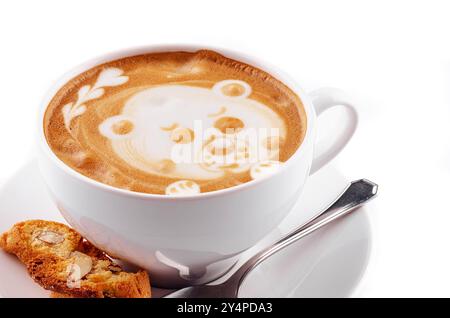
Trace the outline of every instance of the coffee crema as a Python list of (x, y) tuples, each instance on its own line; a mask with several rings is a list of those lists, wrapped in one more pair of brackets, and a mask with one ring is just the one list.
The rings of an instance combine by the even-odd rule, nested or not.
[(195, 52), (174, 52), (152, 53), (122, 58), (93, 67), (72, 79), (61, 88), (50, 102), (45, 113), (43, 126), (47, 142), (54, 153), (67, 165), (87, 177), (112, 186), (137, 192), (173, 195), (185, 195), (218, 190), (242, 184), (271, 174), (298, 149), (306, 132), (306, 115), (300, 99), (290, 88), (269, 74), (253, 66), (228, 58), (209, 50), (202, 50)]

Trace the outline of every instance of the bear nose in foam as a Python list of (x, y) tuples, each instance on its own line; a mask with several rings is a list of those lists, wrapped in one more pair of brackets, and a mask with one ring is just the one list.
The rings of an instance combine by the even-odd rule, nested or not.
[(214, 122), (214, 127), (220, 130), (222, 133), (227, 134), (233, 134), (238, 132), (245, 127), (243, 121), (238, 118), (234, 117), (221, 117)]

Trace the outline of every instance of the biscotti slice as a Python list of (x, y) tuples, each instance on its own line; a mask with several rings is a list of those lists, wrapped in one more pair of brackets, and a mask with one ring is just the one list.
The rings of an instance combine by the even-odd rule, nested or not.
[(18, 223), (0, 237), (0, 245), (5, 251), (16, 255), (26, 266), (31, 277), (44, 288), (67, 297), (87, 297), (102, 298), (109, 297), (142, 298), (150, 297), (150, 285), (147, 272), (142, 270), (135, 273), (125, 272), (120, 266), (116, 264), (103, 252), (85, 240), (74, 230), (63, 224), (55, 222), (39, 220), (32, 220)]
[(83, 242), (83, 238), (77, 232), (65, 225), (55, 222), (39, 220), (31, 220), (15, 224), (11, 229), (0, 236), (0, 247), (7, 252), (15, 254), (25, 265), (34, 258), (38, 256), (47, 255), (55, 255), (63, 258), (67, 258), (71, 252), (79, 249)]

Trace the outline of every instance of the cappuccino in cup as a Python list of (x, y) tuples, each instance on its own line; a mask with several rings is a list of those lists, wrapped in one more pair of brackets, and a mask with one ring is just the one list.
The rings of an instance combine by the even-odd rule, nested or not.
[(306, 114), (300, 98), (287, 86), (269, 74), (248, 64), (234, 60), (210, 50), (200, 50), (195, 52), (164, 52), (144, 54), (117, 59), (94, 67), (73, 78), (60, 88), (47, 106), (43, 122), (46, 141), (56, 156), (68, 166), (87, 177), (111, 186), (137, 192), (178, 196), (215, 191), (231, 187), (270, 175), (296, 152), (303, 140), (306, 132)]
[[(357, 114), (353, 101), (339, 89), (322, 88), (307, 94), (287, 75), (276, 68), (244, 54), (224, 49), (190, 45), (153, 45), (139, 48), (121, 50), (87, 61), (64, 76), (51, 88), (43, 101), (38, 120), (38, 151), (39, 167), (54, 201), (65, 220), (94, 245), (110, 254), (148, 270), (155, 286), (173, 288), (209, 283), (227, 273), (243, 252), (271, 233), (296, 203), (310, 174), (314, 173), (333, 159), (352, 137), (357, 125)], [(318, 147), (315, 140), (318, 117), (337, 106), (344, 116), (330, 141), (322, 140)]]

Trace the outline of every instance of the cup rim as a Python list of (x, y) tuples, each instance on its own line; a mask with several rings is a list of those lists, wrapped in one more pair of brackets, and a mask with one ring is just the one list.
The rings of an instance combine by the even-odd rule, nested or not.
[[(72, 68), (57, 79), (49, 88), (44, 96), (40, 105), (38, 120), (38, 131), (37, 135), (40, 148), (54, 164), (64, 171), (82, 182), (86, 182), (92, 186), (107, 192), (144, 199), (153, 199), (165, 201), (175, 201), (205, 199), (232, 193), (254, 187), (270, 179), (279, 174), (293, 164), (296, 158), (300, 156), (304, 147), (310, 140), (314, 134), (316, 115), (313, 105), (309, 97), (297, 83), (294, 79), (275, 66), (267, 62), (254, 57), (247, 54), (226, 48), (200, 44), (161, 44), (149, 45), (120, 49), (92, 58)], [(306, 131), (303, 140), (293, 155), (284, 162), (276, 172), (266, 177), (250, 181), (231, 187), (209, 192), (178, 196), (171, 196), (163, 194), (156, 194), (133, 191), (112, 186), (90, 178), (73, 169), (62, 161), (51, 149), (45, 137), (43, 121), (48, 104), (61, 87), (74, 77), (91, 68), (97, 65), (118, 59), (147, 53), (168, 52), (180, 51), (193, 52), (202, 49), (206, 49), (214, 51), (229, 58), (252, 65), (268, 73), (281, 81), (296, 93), (299, 97), (303, 105), (306, 115)]]

